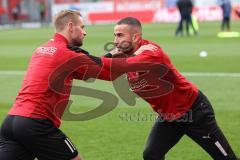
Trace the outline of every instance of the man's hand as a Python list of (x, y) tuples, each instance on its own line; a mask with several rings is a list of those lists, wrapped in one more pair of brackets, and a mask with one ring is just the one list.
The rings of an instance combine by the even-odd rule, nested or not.
[(104, 57), (109, 58), (124, 58), (128, 57), (128, 55), (123, 53), (116, 47), (117, 48), (115, 48), (108, 53), (104, 55)]
[(150, 44), (146, 45), (144, 45), (139, 48), (135, 53), (134, 51), (134, 55), (138, 55), (142, 53), (147, 50), (150, 51), (154, 52), (154, 51), (158, 50), (158, 47), (154, 45)]
[(88, 55), (90, 55), (88, 51), (84, 50), (81, 48), (77, 46), (71, 45), (73, 44), (68, 44), (67, 47), (69, 49), (76, 52), (77, 53), (82, 53)]

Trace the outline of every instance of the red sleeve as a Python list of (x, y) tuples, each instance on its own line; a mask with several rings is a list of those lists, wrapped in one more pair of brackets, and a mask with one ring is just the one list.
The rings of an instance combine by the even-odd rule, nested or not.
[[(101, 59), (97, 57), (91, 56), (93, 57), (91, 57), (84, 55), (82, 56), (81, 57), (81, 62), (82, 66), (75, 71), (74, 74), (74, 78), (77, 79), (81, 80), (85, 80), (89, 78), (95, 78), (108, 81), (112, 81), (116, 79), (118, 77), (117, 75), (113, 73), (108, 70), (104, 69), (101, 62)], [(97, 62), (95, 61), (99, 61), (99, 65)], [(91, 59), (94, 58), (96, 59)]]
[(63, 49), (61, 52), (61, 57), (59, 54), (59, 64), (61, 64), (60, 68), (61, 67), (59, 72), (67, 72), (72, 74), (73, 78), (81, 80), (85, 80), (89, 78), (96, 78), (110, 81), (111, 79), (112, 81), (112, 76), (109, 71), (105, 70), (102, 66), (101, 59), (98, 57), (96, 57), (88, 55), (81, 53), (77, 53), (68, 49)]
[(77, 70), (74, 74), (74, 78), (81, 80), (85, 80), (89, 78), (95, 78), (108, 81), (112, 81), (116, 79), (118, 77), (117, 75), (113, 73), (108, 70), (104, 69), (103, 67), (96, 64), (97, 65), (89, 65), (88, 67), (84, 67), (83, 69), (83, 67)]
[[(111, 72), (120, 74), (120, 75), (124, 73), (131, 72), (134, 70), (139, 70), (137, 69), (146, 68), (152, 66), (155, 64), (161, 64), (162, 62), (162, 58), (161, 60), (162, 54), (162, 50), (160, 49), (155, 52), (149, 51), (147, 50), (140, 54), (136, 56), (127, 58), (106, 58), (102, 57), (102, 60), (104, 69), (111, 71)], [(144, 67), (143, 66), (144, 64)]]

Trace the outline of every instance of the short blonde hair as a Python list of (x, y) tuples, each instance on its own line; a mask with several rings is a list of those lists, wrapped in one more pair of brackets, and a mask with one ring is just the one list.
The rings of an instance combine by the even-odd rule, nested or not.
[(70, 21), (76, 24), (80, 15), (81, 18), (81, 16), (80, 12), (72, 10), (64, 10), (62, 11), (61, 11), (57, 14), (55, 15), (54, 20), (54, 25), (57, 32), (61, 31), (65, 28), (66, 24)]

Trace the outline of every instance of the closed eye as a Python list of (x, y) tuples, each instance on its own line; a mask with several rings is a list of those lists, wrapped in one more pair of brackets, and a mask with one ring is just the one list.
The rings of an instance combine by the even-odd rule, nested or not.
[(119, 33), (114, 33), (114, 36), (117, 37), (121, 37), (125, 34)]

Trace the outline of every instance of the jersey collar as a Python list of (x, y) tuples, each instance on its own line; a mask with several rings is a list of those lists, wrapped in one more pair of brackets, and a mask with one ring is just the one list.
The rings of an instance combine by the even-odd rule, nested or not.
[(55, 33), (54, 38), (55, 41), (60, 41), (66, 43), (64, 44), (68, 44), (68, 40), (62, 35), (58, 33)]

